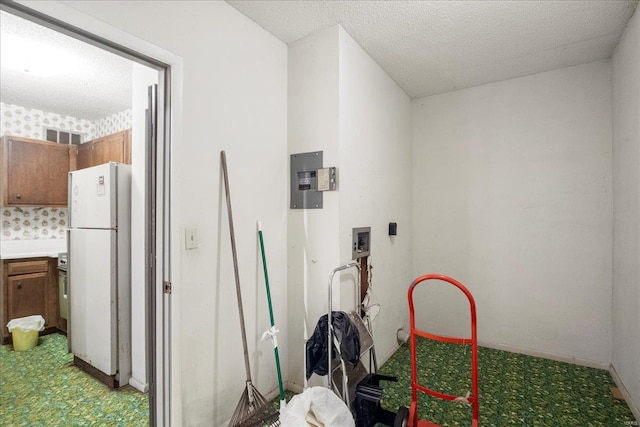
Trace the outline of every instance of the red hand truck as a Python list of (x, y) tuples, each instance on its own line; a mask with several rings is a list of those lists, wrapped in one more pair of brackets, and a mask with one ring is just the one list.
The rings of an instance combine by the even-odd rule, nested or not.
[[(408, 427), (440, 427), (439, 425), (425, 420), (418, 420), (417, 409), (418, 405), (417, 392), (419, 391), (438, 398), (451, 401), (455, 400), (468, 402), (472, 404), (473, 417), (472, 422), (472, 427), (477, 427), (479, 416), (478, 391), (478, 368), (476, 318), (475, 302), (472, 295), (464, 285), (450, 277), (437, 274), (428, 274), (416, 278), (409, 287), (408, 294), (408, 299), (410, 314), (410, 336), (412, 375), (411, 379), (412, 397), (409, 413)], [(455, 286), (464, 293), (470, 303), (471, 323), (471, 338), (450, 337), (432, 334), (421, 330), (416, 329), (413, 299), (413, 291), (418, 284), (428, 280), (439, 280), (447, 282)], [(471, 345), (472, 349), (471, 355), (472, 385), (471, 395), (464, 397), (455, 396), (438, 392), (417, 384), (416, 337), (417, 336), (443, 342), (457, 344)]]

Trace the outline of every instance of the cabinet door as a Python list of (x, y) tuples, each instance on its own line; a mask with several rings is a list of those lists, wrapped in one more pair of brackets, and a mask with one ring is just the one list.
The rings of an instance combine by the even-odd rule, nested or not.
[(9, 320), (32, 315), (41, 315), (46, 319), (47, 315), (46, 308), (47, 272), (37, 273), (8, 277), (8, 314)]
[(5, 138), (4, 159), (3, 165), (5, 170), (5, 201), (8, 206), (19, 205), (62, 206), (67, 206), (67, 192), (70, 155), (70, 149), (68, 145), (17, 138)]
[(93, 148), (92, 142), (89, 142), (81, 144), (77, 147), (77, 151), (76, 168), (77, 170), (86, 168), (92, 166), (92, 146)]
[(107, 142), (106, 138), (102, 138), (92, 141), (92, 162), (91, 166), (101, 165), (107, 162), (107, 153), (106, 142)]
[(131, 152), (130, 131), (127, 130), (96, 139), (78, 146), (77, 157), (77, 170), (82, 169), (107, 163), (112, 162), (131, 164)]
[(107, 162), (111, 161), (116, 162), (123, 163), (125, 159), (124, 150), (125, 140), (124, 136), (126, 131), (124, 132), (119, 132), (115, 134), (106, 137), (106, 144), (105, 148), (106, 150), (105, 157)]
[(123, 132), (124, 148), (123, 159), (123, 163), (128, 164), (132, 164), (131, 155), (131, 130), (127, 130)]

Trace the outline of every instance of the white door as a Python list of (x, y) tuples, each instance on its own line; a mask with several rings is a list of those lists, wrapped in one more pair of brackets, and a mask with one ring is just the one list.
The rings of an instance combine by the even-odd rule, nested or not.
[(91, 228), (108, 229), (116, 227), (116, 205), (115, 201), (116, 181), (116, 167), (113, 162), (71, 172), (69, 184), (70, 210), (70, 228)]
[(114, 375), (117, 370), (117, 316), (116, 259), (116, 232), (112, 230), (72, 229), (69, 233), (69, 262), (68, 266), (69, 284), (71, 350), (73, 354), (108, 375)]

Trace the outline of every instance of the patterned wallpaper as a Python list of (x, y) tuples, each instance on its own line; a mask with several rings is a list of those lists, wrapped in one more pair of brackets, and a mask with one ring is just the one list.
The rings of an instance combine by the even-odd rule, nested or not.
[(83, 142), (131, 128), (131, 121), (132, 111), (129, 109), (95, 121), (52, 113), (11, 104), (0, 102), (0, 136), (8, 135), (39, 139), (44, 139), (43, 128), (48, 127), (83, 133)]
[(83, 140), (90, 140), (93, 133), (94, 124), (89, 120), (62, 115), (0, 102), (0, 135), (5, 135), (18, 136), (37, 139), (44, 139), (43, 128), (46, 126), (69, 131), (78, 132), (83, 134)]
[(127, 110), (120, 112), (94, 122), (94, 129), (92, 139), (93, 139), (108, 135), (131, 128), (132, 118), (132, 109), (127, 109)]
[(51, 239), (64, 239), (67, 228), (67, 208), (40, 207), (8, 207), (2, 209), (2, 213), (1, 240)]
[[(43, 126), (83, 133), (85, 142), (87, 141), (131, 128), (131, 109), (121, 112), (93, 122), (89, 120), (67, 116), (0, 102), (0, 136), (7, 135), (39, 139), (43, 139)], [(0, 240), (54, 239), (65, 237), (67, 226), (67, 208), (33, 207), (3, 207)]]

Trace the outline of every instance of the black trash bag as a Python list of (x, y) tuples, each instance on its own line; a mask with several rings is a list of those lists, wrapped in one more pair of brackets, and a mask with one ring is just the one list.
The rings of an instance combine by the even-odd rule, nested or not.
[[(323, 315), (319, 320), (316, 326), (312, 336), (306, 343), (306, 356), (307, 360), (306, 373), (307, 380), (315, 373), (320, 376), (327, 375), (327, 340), (328, 336), (327, 325), (327, 315)], [(354, 366), (359, 362), (360, 352), (360, 342), (358, 330), (352, 323), (346, 313), (341, 311), (332, 311), (332, 323), (335, 335), (340, 345), (340, 351), (344, 360)], [(334, 352), (332, 344), (332, 357)]]

